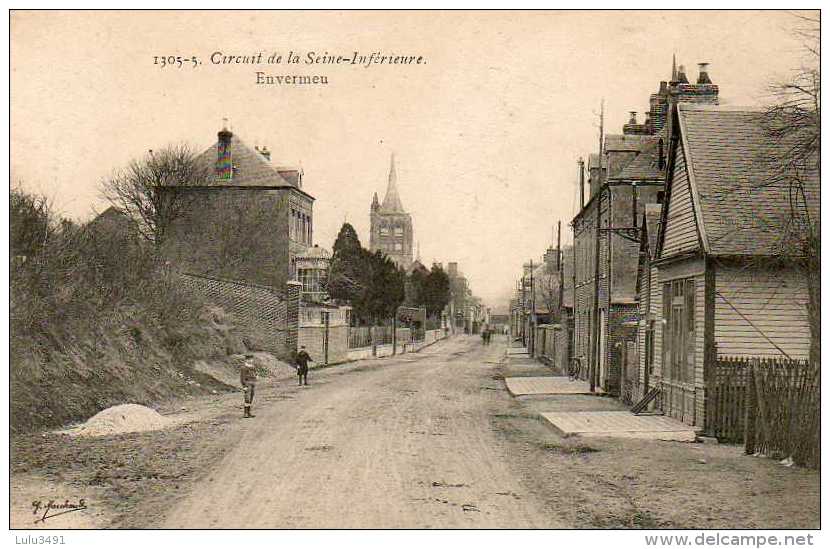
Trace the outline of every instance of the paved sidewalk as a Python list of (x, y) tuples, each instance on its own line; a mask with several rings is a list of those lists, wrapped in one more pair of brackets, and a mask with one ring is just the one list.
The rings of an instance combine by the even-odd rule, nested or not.
[(580, 380), (575, 380), (571, 381), (567, 376), (546, 376), (542, 377), (514, 377), (504, 378), (508, 391), (514, 396), (530, 395), (583, 394), (591, 394), (589, 385), (586, 381)]
[(664, 416), (638, 416), (626, 411), (589, 411), (585, 412), (549, 412), (540, 414), (564, 437), (575, 436), (594, 436), (651, 439), (656, 440), (686, 441), (691, 442), (695, 440), (696, 432), (694, 427)]

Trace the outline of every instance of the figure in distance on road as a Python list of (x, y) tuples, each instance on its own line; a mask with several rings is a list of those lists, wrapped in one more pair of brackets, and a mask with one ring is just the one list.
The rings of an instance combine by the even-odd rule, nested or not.
[(256, 417), (251, 414), (251, 408), (254, 396), (257, 377), (256, 370), (252, 362), (253, 354), (246, 354), (243, 362), (240, 368), (240, 380), (244, 394), (244, 417), (249, 418)]
[(308, 385), (307, 379), (308, 373), (308, 363), (313, 361), (305, 349), (305, 346), (301, 346), (300, 350), (295, 357), (295, 367), (297, 371), (298, 379), (298, 385)]

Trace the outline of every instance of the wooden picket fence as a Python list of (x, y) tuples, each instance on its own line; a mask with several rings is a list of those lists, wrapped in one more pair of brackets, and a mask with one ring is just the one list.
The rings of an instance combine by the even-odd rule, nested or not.
[(706, 396), (706, 429), (709, 434), (717, 437), (720, 441), (738, 443), (743, 442), (747, 378), (749, 370), (748, 361), (742, 358), (718, 357), (708, 374)]
[(761, 454), (778, 458), (792, 458), (796, 464), (813, 468), (820, 467), (820, 372), (807, 361), (778, 358), (746, 358), (718, 357), (708, 375), (706, 402), (706, 431), (721, 441), (743, 443), (747, 454)]
[(785, 360), (754, 360), (750, 366), (749, 384), (747, 390), (745, 449), (747, 454), (759, 454), (779, 458), (791, 458), (795, 464), (816, 469), (820, 467), (820, 367), (813, 367), (808, 361)]

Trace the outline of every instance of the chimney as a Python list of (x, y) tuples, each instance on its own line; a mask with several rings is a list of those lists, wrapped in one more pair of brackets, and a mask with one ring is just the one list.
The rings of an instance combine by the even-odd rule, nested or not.
[(709, 63), (698, 63), (699, 71), (699, 75), (697, 80), (697, 84), (712, 84), (707, 71)]
[(661, 81), (658, 92), (650, 96), (650, 107), (649, 116), (652, 126), (652, 133), (659, 133), (665, 125), (667, 116), (668, 108), (669, 89), (667, 81)]
[(225, 180), (232, 180), (233, 172), (232, 153), (231, 148), (231, 142), (233, 135), (227, 128), (227, 119), (223, 119), (223, 128), (218, 133), (217, 155), (216, 166), (216, 175), (218, 179)]
[(685, 72), (681, 65), (679, 79), (682, 75), (682, 80), (680, 80), (671, 87), (672, 104), (683, 102), (701, 104), (718, 104), (718, 86), (712, 83), (707, 71), (708, 63), (699, 63), (700, 73), (696, 84), (690, 84), (685, 76)]
[(677, 81), (679, 83), (684, 83), (688, 84), (689, 82), (687, 78), (685, 73), (685, 69), (684, 65), (680, 65), (678, 68)]
[(623, 125), (623, 135), (640, 135), (648, 133), (645, 125), (637, 123), (637, 111), (629, 111), (630, 118), (627, 124)]

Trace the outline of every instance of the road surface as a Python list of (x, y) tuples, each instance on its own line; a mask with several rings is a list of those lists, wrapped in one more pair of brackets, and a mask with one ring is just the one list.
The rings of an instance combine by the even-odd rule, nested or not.
[(490, 422), (508, 397), (492, 378), (496, 363), (504, 356), (504, 340), (483, 348), (480, 338), (459, 336), (436, 344), (416, 354), (367, 362), (354, 369), (332, 368), (310, 374), (310, 387), (286, 389), (285, 396), (255, 405), (256, 418), (247, 421), (242, 439), (186, 498), (174, 507), (158, 526), (169, 528), (517, 528), (556, 527), (555, 519), (543, 511), (544, 506), (521, 488), (521, 480), (510, 466), (510, 453)]

